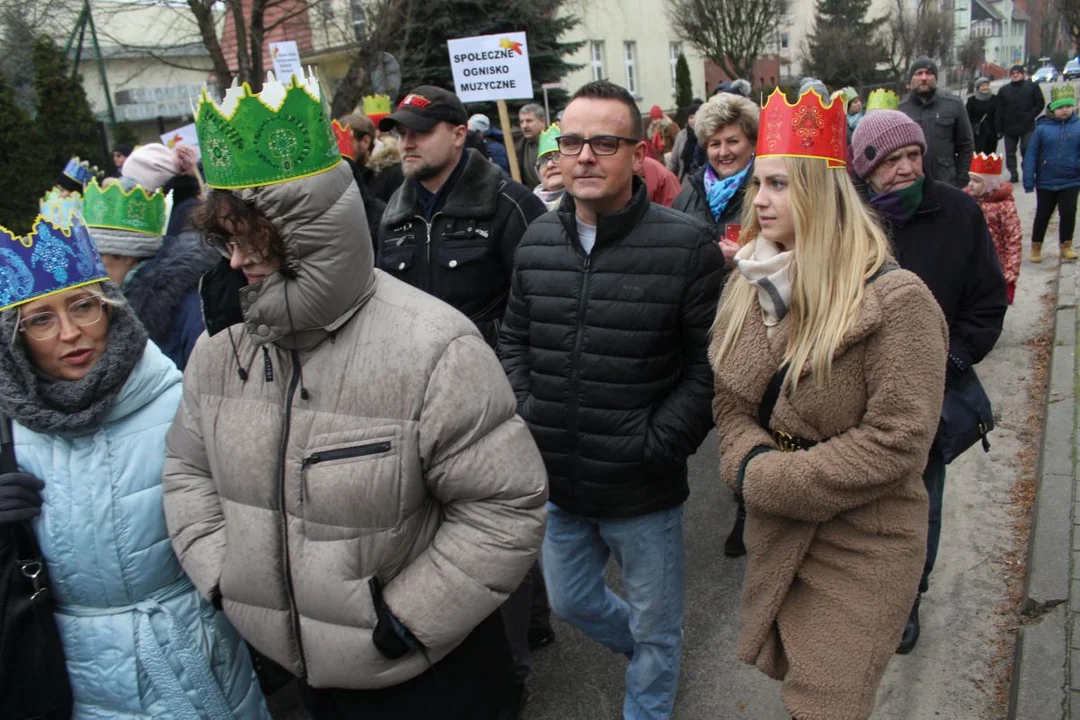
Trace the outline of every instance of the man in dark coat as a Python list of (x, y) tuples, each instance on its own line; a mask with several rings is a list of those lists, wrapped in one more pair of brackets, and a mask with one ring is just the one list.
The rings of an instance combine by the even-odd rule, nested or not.
[[(938, 301), (948, 323), (949, 335), (946, 388), (953, 386), (991, 351), (1000, 335), (1007, 306), (1004, 277), (982, 212), (972, 197), (958, 189), (925, 175), (923, 162), (928, 152), (921, 128), (902, 113), (888, 110), (877, 110), (867, 114), (853, 135), (854, 170), (866, 183), (871, 207), (879, 213), (889, 234), (900, 266), (920, 276)], [(938, 442), (931, 449), (923, 478), (930, 500), (927, 556), (917, 598), (897, 652), (905, 654), (913, 649), (919, 637), (919, 606), (922, 593), (926, 592), (938, 551), (946, 465)]]
[(997, 95), (1000, 102), (997, 132), (998, 136), (1004, 136), (1006, 164), (1010, 174), (1010, 181), (1016, 184), (1019, 180), (1016, 158), (1017, 147), (1019, 146), (1021, 157), (1025, 156), (1036, 118), (1044, 111), (1046, 102), (1041, 89), (1037, 84), (1025, 78), (1024, 68), (1020, 65), (1014, 65), (1010, 70), (1010, 82), (999, 89)]
[[(548, 468), (551, 500), (542, 563), (554, 611), (613, 652), (630, 656), (623, 713), (626, 718), (668, 718), (672, 713), (681, 660), (683, 577), (682, 505), (688, 497), (687, 460), (711, 428), (712, 373), (707, 356), (708, 336), (725, 270), (723, 258), (708, 228), (682, 213), (650, 203), (644, 182), (634, 173), (646, 156), (641, 114), (628, 91), (607, 81), (596, 81), (579, 89), (562, 115), (558, 145), (566, 193), (558, 209), (533, 222), (517, 250), (510, 295), (499, 343), (500, 357), (518, 399), (519, 414), (528, 422)], [(604, 585), (605, 563), (612, 554), (622, 569), (625, 600)]]
[(901, 103), (900, 110), (921, 126), (927, 144), (926, 153), (926, 173), (935, 180), (947, 183), (962, 188), (967, 186), (974, 145), (972, 128), (964, 105), (959, 97), (939, 91), (937, 87), (938, 68), (935, 62), (927, 57), (920, 57), (914, 61), (908, 73), (909, 93)]

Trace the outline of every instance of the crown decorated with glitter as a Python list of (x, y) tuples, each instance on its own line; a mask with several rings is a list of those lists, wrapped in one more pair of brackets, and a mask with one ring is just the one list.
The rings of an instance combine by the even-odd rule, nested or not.
[(541, 134), (538, 141), (537, 157), (541, 158), (553, 152), (558, 152), (558, 146), (557, 139), (561, 132), (558, 124), (552, 124), (545, 130)]
[(1075, 105), (1076, 99), (1076, 94), (1075, 87), (1070, 83), (1051, 88), (1051, 111), (1064, 105), (1072, 104)]
[(869, 94), (866, 106), (866, 111), (877, 110), (899, 110), (900, 98), (895, 92), (885, 89), (876, 89)]
[(339, 151), (342, 156), (354, 161), (354, 146), (353, 133), (351, 127), (341, 125), (337, 119), (333, 119), (331, 123)]
[(217, 189), (237, 189), (263, 186), (312, 176), (334, 168), (341, 162), (341, 154), (332, 128), (327, 105), (316, 78), (310, 71), (301, 78), (291, 74), (287, 84), (277, 81), (270, 72), (261, 92), (255, 95), (247, 83), (229, 88), (219, 107), (203, 89), (195, 114), (195, 121), (207, 184)]
[(392, 113), (390, 96), (384, 95), (371, 95), (363, 97), (363, 104), (364, 114), (377, 126), (380, 120)]
[(95, 166), (91, 166), (88, 161), (81, 160), (76, 156), (70, 159), (61, 173), (66, 177), (85, 186), (92, 178), (100, 174), (99, 169)]
[(976, 174), (992, 176), (998, 176), (1002, 174), (1003, 164), (1003, 155), (979, 153), (972, 157), (970, 172)]
[(39, 201), (39, 214), (50, 223), (58, 227), (65, 227), (70, 224), (72, 214), (81, 213), (83, 205), (83, 196), (77, 192), (69, 193), (66, 197), (62, 195), (61, 189), (53, 187)]
[(102, 228), (140, 233), (152, 236), (164, 236), (171, 208), (169, 199), (159, 188), (152, 194), (137, 184), (126, 191), (120, 182), (111, 182), (102, 188), (95, 178), (86, 187), (82, 213), (84, 223), (91, 228)]
[(41, 297), (108, 279), (102, 260), (80, 216), (75, 213), (66, 227), (54, 224), (39, 215), (29, 235), (19, 236), (0, 225), (0, 311), (17, 306)]
[(825, 101), (814, 89), (809, 89), (800, 96), (797, 103), (791, 104), (778, 88), (768, 99), (760, 115), (759, 132), (756, 153), (758, 157), (790, 157), (813, 158), (827, 160), (829, 168), (845, 168), (846, 162), (847, 124), (843, 100), (838, 99)]

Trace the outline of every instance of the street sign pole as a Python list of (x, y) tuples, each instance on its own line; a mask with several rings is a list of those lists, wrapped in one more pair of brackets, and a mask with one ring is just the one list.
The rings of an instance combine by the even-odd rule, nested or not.
[(549, 104), (548, 91), (555, 89), (567, 90), (568, 86), (566, 82), (556, 82), (552, 83), (544, 83), (541, 85), (544, 97), (544, 106), (548, 125), (553, 124), (554, 120), (551, 114)]
[(546, 84), (542, 86), (544, 100), (545, 118), (547, 119), (547, 123), (550, 125), (552, 118), (549, 105), (548, 89)]

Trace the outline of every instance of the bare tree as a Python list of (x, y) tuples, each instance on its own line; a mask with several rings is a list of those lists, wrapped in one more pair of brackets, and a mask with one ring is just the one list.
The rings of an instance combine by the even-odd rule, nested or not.
[(1059, 15), (1065, 26), (1066, 31), (1073, 47), (1080, 47), (1080, 0), (1053, 0), (1053, 7)]
[(941, 10), (936, 0), (918, 0), (918, 4), (913, 8), (909, 0), (893, 0), (886, 21), (878, 34), (878, 39), (886, 54), (886, 61), (894, 75), (904, 77), (913, 60), (918, 56), (925, 55), (938, 60), (947, 60), (951, 55), (954, 33), (954, 21), (951, 11)]
[(957, 50), (957, 60), (959, 65), (966, 73), (970, 71), (973, 79), (981, 64), (984, 60), (985, 54), (985, 37), (970, 36)]
[(755, 62), (765, 49), (768, 40), (787, 11), (789, 0), (667, 0), (667, 13), (677, 36), (683, 38), (722, 69), (730, 78), (751, 77)]

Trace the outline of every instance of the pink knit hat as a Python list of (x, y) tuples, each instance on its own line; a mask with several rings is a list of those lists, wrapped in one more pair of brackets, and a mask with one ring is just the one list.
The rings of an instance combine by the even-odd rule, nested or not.
[(865, 180), (886, 157), (898, 149), (917, 144), (925, 155), (926, 149), (925, 137), (921, 127), (902, 112), (893, 110), (875, 110), (866, 114), (857, 127), (852, 138), (854, 168), (858, 176)]
[(183, 173), (187, 168), (183, 167), (187, 158), (180, 153), (159, 143), (151, 143), (137, 148), (127, 157), (121, 170), (121, 175), (126, 178), (130, 178), (149, 191), (159, 189), (174, 176)]

